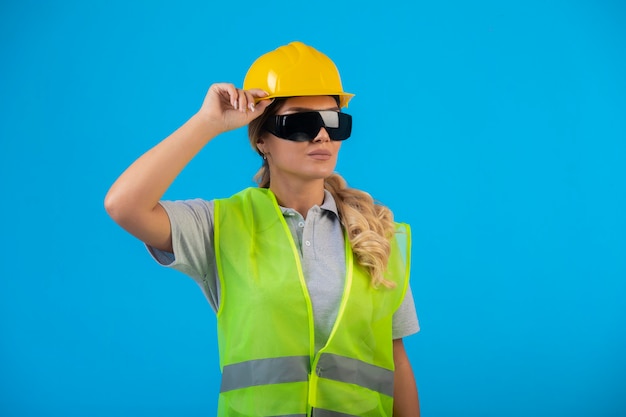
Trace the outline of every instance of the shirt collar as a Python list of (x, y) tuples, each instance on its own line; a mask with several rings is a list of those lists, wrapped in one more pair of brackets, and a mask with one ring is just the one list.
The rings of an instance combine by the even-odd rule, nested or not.
[[(332, 195), (329, 191), (325, 189), (324, 192), (324, 199), (323, 203), (318, 207), (321, 209), (330, 212), (334, 213), (337, 217), (339, 217), (337, 208), (336, 203)], [(287, 208), (282, 206), (279, 206), (283, 215), (295, 213), (295, 210), (291, 208)]]

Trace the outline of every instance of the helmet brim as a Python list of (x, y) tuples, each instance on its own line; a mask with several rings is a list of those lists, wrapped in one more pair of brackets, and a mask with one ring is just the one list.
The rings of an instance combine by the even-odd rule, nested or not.
[(340, 96), (340, 108), (348, 107), (348, 103), (355, 95), (355, 94), (344, 92), (338, 92), (334, 93), (332, 92), (326, 93), (322, 93), (317, 92), (308, 94), (300, 91), (290, 94), (287, 92), (282, 92), (279, 94), (271, 94), (268, 96), (257, 98), (255, 98), (255, 103), (264, 100), (278, 98), (296, 97), (311, 96)]

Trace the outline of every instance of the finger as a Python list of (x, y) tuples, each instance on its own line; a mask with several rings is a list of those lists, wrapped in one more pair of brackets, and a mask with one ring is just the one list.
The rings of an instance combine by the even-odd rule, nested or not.
[[(274, 98), (270, 99), (265, 99), (261, 98), (260, 101), (256, 102), (255, 105), (255, 112), (263, 113), (269, 105), (270, 105), (274, 102)], [(257, 100), (259, 100), (258, 97)]]
[(244, 113), (248, 111), (248, 98), (247, 98), (245, 90), (241, 89), (240, 88), (239, 93), (238, 110)]
[(241, 102), (243, 98), (243, 96), (238, 88), (237, 93), (237, 98), (235, 102), (234, 108), (239, 111), (241, 112), (242, 107), (242, 103)]
[(255, 111), (255, 98), (251, 92), (249, 91), (243, 90), (244, 95), (245, 93), (246, 98), (247, 106), (246, 110), (249, 110), (253, 112)]
[(249, 123), (261, 116), (263, 115), (267, 108), (273, 101), (273, 99), (269, 100), (264, 100), (254, 105), (254, 111), (250, 111), (245, 114), (248, 120), (247, 123)]
[(230, 102), (230, 103), (234, 109), (238, 109), (238, 104), (240, 96), (239, 94), (239, 90), (232, 84), (228, 84), (228, 88), (227, 89), (229, 94)]
[(254, 102), (257, 103), (265, 99), (265, 97), (269, 96), (269, 93), (261, 89), (251, 89), (247, 91), (254, 97)]
[(239, 95), (235, 86), (231, 83), (216, 83), (211, 86), (211, 90), (219, 97), (222, 102), (228, 103), (234, 108), (236, 108)]

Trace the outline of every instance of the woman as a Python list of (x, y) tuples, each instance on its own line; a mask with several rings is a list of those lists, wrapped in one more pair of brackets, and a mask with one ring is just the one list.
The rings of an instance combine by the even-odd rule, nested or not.
[[(199, 111), (180, 128), (133, 163), (115, 182), (105, 198), (106, 211), (118, 224), (145, 243), (157, 261), (188, 274), (200, 284), (217, 315), (222, 380), (218, 409), (219, 416), (419, 416), (419, 404), (414, 376), (401, 339), (419, 330), (408, 279), (409, 259), (409, 226), (393, 222), (390, 210), (375, 203), (367, 193), (346, 187), (345, 181), (334, 171), (341, 142), (351, 135), (351, 116), (341, 112), (353, 95), (343, 91), (337, 67), (326, 55), (298, 41), (264, 54), (253, 63), (246, 76), (242, 90), (226, 83), (212, 84)], [(229, 198), (213, 200), (160, 201), (166, 190), (190, 160), (211, 140), (222, 133), (248, 125), (250, 143), (264, 160), (257, 177), (259, 187), (246, 189)]]

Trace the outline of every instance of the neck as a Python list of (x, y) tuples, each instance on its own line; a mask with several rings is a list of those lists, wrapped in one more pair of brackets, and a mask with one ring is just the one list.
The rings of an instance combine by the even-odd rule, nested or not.
[(296, 184), (287, 182), (276, 181), (272, 178), (269, 188), (275, 195), (279, 204), (284, 207), (291, 208), (299, 212), (305, 218), (310, 208), (316, 205), (320, 206), (324, 200), (324, 181), (323, 179)]

